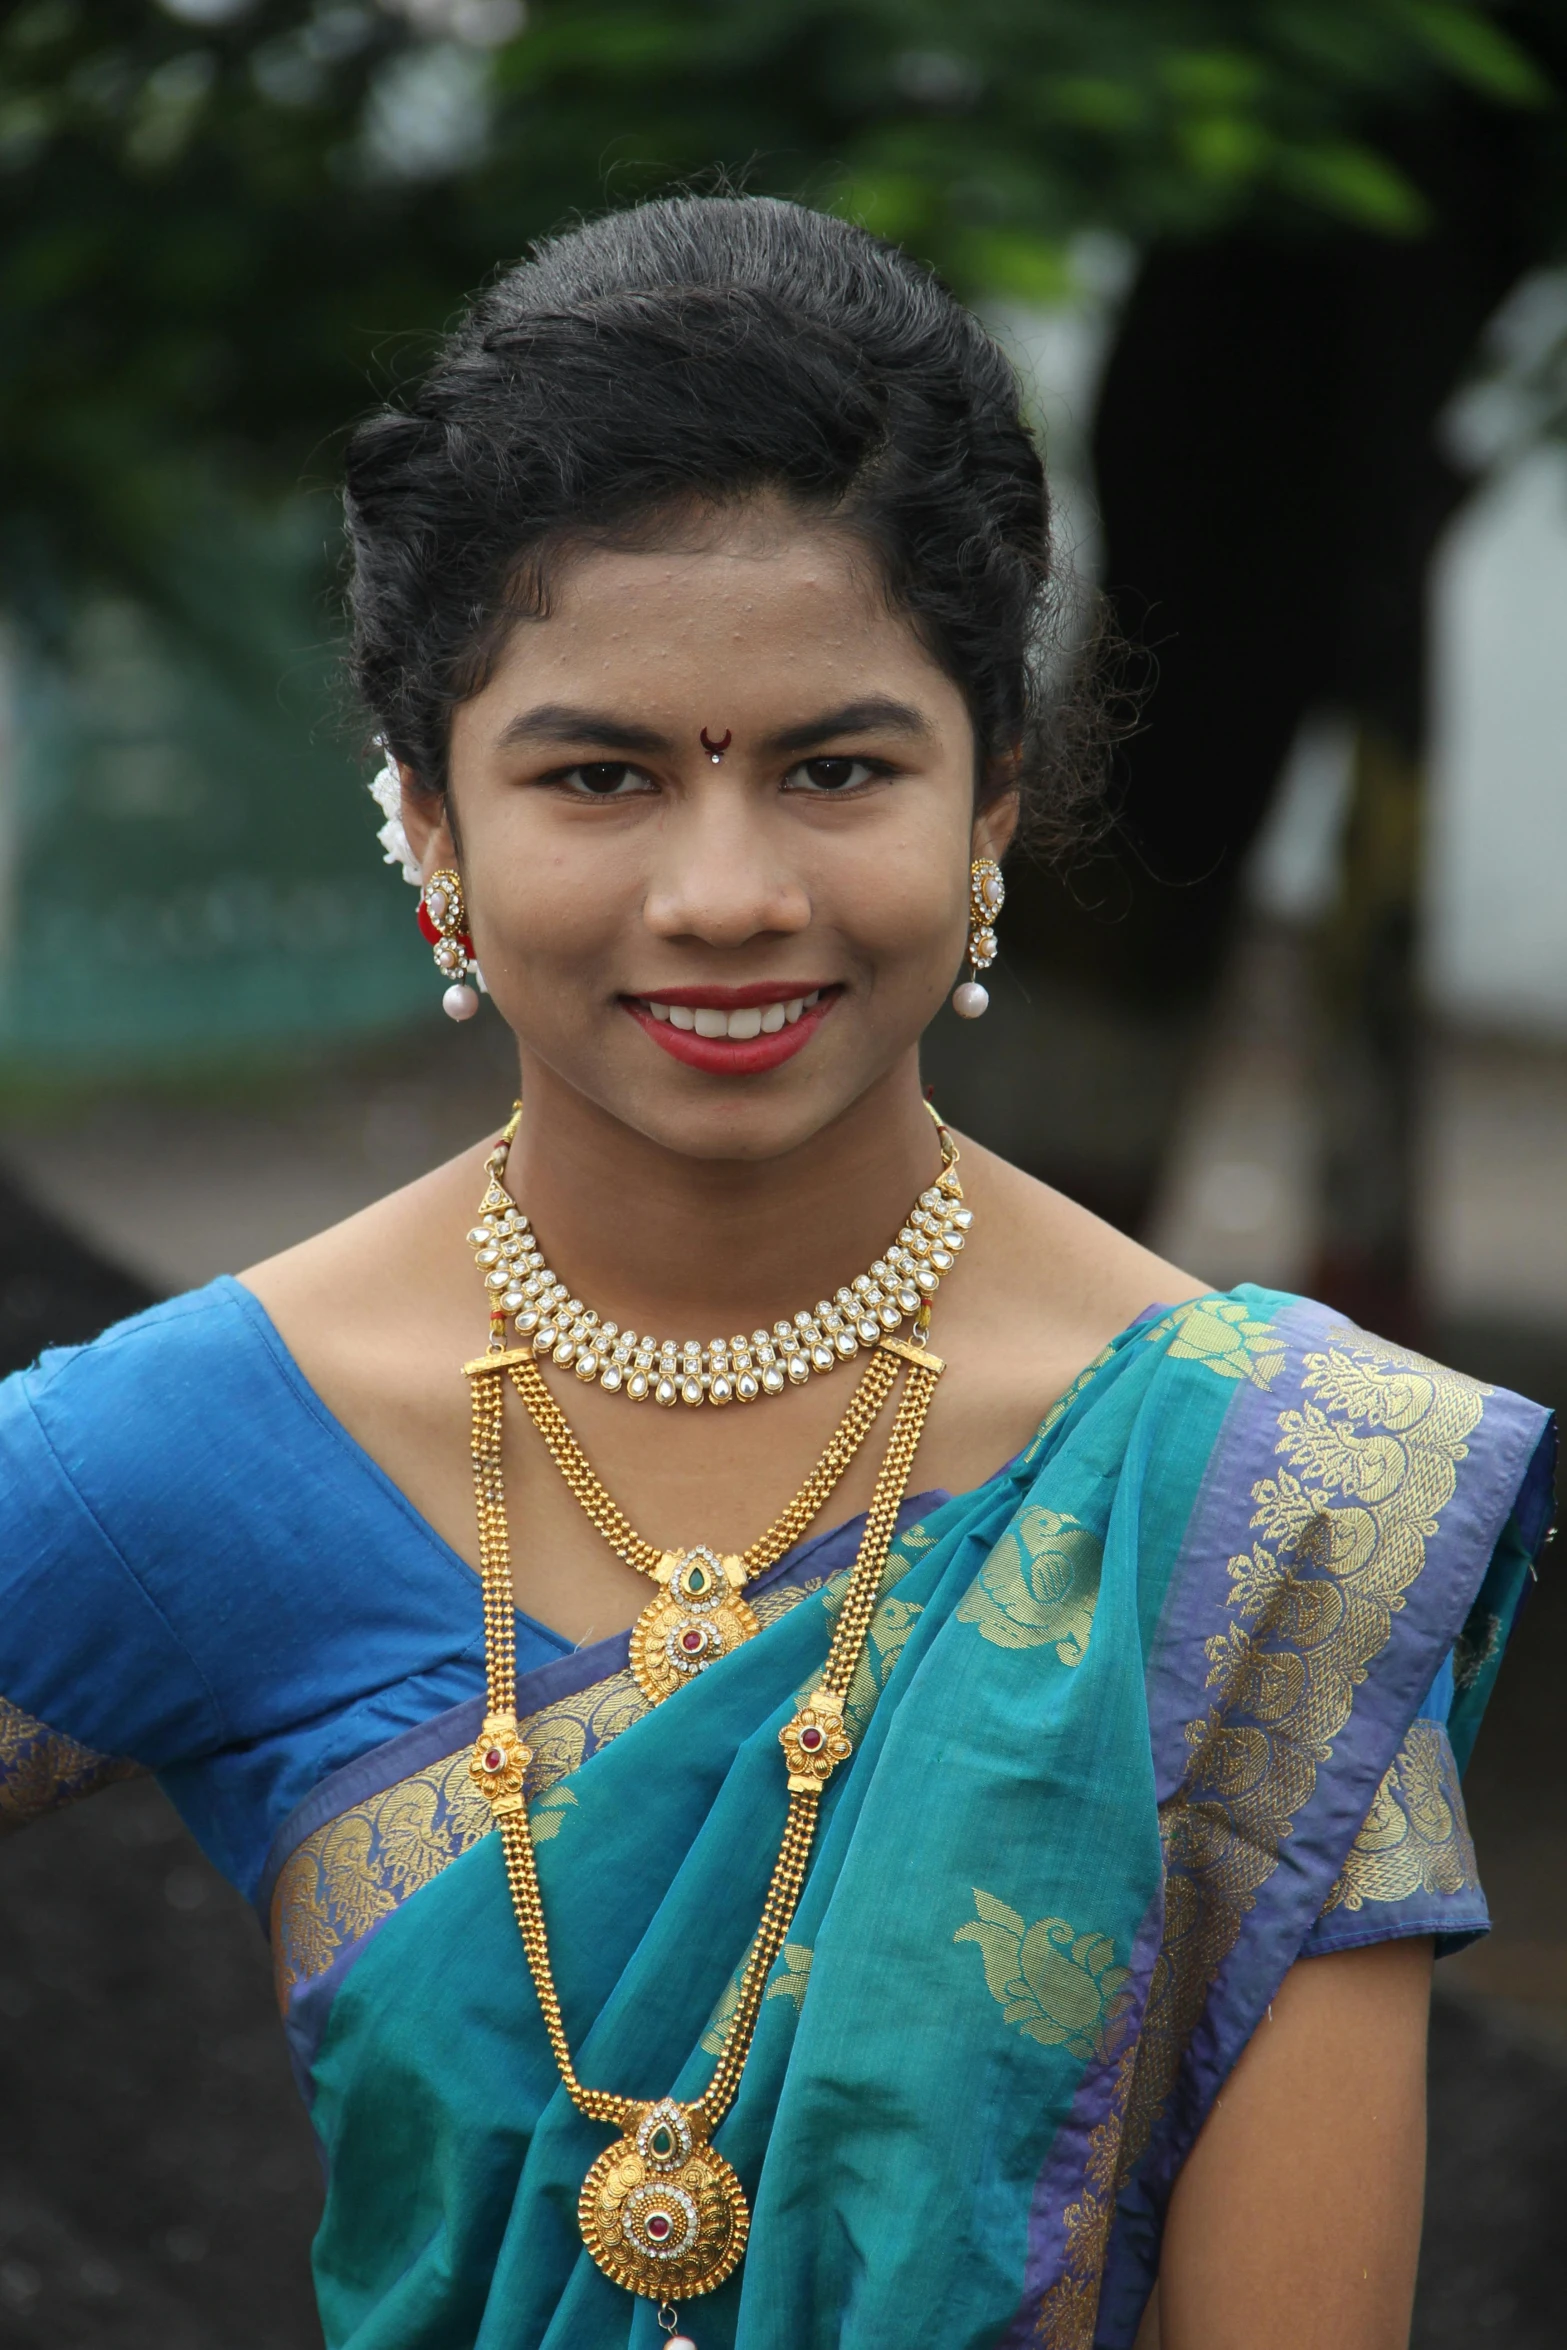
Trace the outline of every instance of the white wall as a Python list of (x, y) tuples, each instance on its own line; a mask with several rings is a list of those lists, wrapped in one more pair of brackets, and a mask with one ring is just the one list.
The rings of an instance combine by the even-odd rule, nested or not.
[(1437, 1009), (1462, 1023), (1542, 1036), (1567, 1036), (1567, 448), (1548, 441), (1504, 462), (1454, 520), (1432, 576), (1432, 761), (1427, 873), (1427, 984)]

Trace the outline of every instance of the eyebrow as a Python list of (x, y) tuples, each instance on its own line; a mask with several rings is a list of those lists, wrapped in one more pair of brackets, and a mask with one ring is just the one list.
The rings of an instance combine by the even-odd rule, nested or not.
[(934, 733), (929, 721), (915, 706), (877, 695), (861, 698), (768, 737), (762, 747), (776, 756), (799, 752), (825, 740), (863, 734), (892, 732), (927, 739)]
[(675, 747), (660, 730), (627, 722), (612, 715), (583, 706), (561, 703), (547, 703), (511, 718), (496, 738), (496, 748), (503, 750), (536, 743), (585, 743), (631, 753), (667, 754)]
[[(623, 720), (609, 713), (567, 703), (545, 703), (511, 718), (496, 737), (497, 750), (544, 743), (587, 744), (631, 754), (670, 755), (677, 748), (661, 730)], [(773, 756), (796, 754), (827, 740), (857, 735), (892, 732), (927, 739), (933, 734), (930, 723), (915, 706), (875, 694), (858, 699), (766, 737), (760, 748)]]

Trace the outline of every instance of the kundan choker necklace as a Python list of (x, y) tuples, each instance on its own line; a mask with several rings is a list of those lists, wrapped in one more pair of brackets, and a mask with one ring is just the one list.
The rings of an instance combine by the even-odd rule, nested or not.
[[(923, 1349), (878, 1326), (873, 1352), (845, 1412), (811, 1473), (779, 1517), (743, 1552), (722, 1554), (703, 1542), (684, 1549), (660, 1549), (639, 1534), (602, 1484), (537, 1365), (543, 1342), (536, 1338), (511, 1351), (505, 1348), (505, 1301), (495, 1302), (492, 1280), (492, 1352), (482, 1361), (507, 1373), (561, 1475), (590, 1522), (623, 1561), (659, 1586), (631, 1629), (629, 1662), (640, 1691), (650, 1705), (658, 1704), (759, 1631), (759, 1621), (743, 1595), (748, 1583), (795, 1545), (838, 1485), (880, 1414), (904, 1361), (926, 1361)], [(487, 1163), (491, 1192), (498, 1189), (520, 1112), (516, 1112)], [(956, 1175), (957, 1148), (937, 1121), (943, 1144), (943, 1184), (951, 1184), (950, 1200), (962, 1202)], [(475, 1459), (481, 1533), (500, 1505)], [(971, 1221), (967, 1210), (955, 1204), (946, 1209)], [(921, 1333), (928, 1320), (928, 1307), (915, 1325)]]
[(659, 1340), (606, 1321), (569, 1291), (546, 1262), (528, 1218), (503, 1185), (506, 1161), (522, 1112), (519, 1104), (486, 1165), (489, 1179), (476, 1223), (469, 1236), (493, 1309), (510, 1318), (527, 1351), (573, 1370), (578, 1379), (638, 1402), (650, 1398), (662, 1406), (745, 1403), (780, 1394), (876, 1346), (928, 1308), (962, 1248), (972, 1221), (957, 1173), (958, 1147), (937, 1118), (944, 1164), (936, 1183), (922, 1192), (886, 1254), (829, 1299), (767, 1328), (708, 1342)]
[[(660, 2326), (673, 2334), (677, 2302), (711, 2292), (733, 2273), (744, 2255), (751, 2217), (741, 2182), (710, 2141), (736, 2096), (769, 1975), (783, 1947), (806, 1879), (821, 1797), (835, 1768), (854, 1750), (844, 1724), (845, 1699), (864, 1650), (898, 1514), (942, 1361), (919, 1344), (880, 1338), (905, 1381), (863, 1534), (818, 1685), (780, 1732), (788, 1802), (777, 1860), (709, 2085), (694, 2102), (637, 2099), (583, 2084), (576, 2075), (552, 1970), (525, 1793), (533, 1753), (520, 1734), (516, 1712), (514, 1604), (501, 1452), (505, 1376), (524, 1365), (537, 1377), (530, 1351), (505, 1349), (503, 1314), (496, 1313), (490, 1352), (468, 1364), (486, 1639), (488, 1712), (469, 1767), (499, 1827), (514, 1912), (550, 2044), (563, 2084), (582, 2114), (620, 2133), (589, 2168), (578, 2201), (579, 2228), (593, 2261), (620, 2287), (657, 2302)], [(928, 1312), (916, 1322), (916, 1340), (925, 1337)]]

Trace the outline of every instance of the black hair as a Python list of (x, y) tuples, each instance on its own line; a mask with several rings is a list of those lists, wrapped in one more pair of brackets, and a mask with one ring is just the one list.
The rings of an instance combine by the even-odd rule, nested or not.
[(653, 524), (671, 509), (771, 490), (853, 528), (877, 555), (888, 593), (965, 697), (976, 735), (980, 797), (1017, 785), (1033, 836), (1058, 848), (1079, 828), (1094, 785), (1062, 701), (1047, 690), (1061, 589), (1053, 571), (1048, 489), (1012, 367), (995, 341), (923, 265), (862, 229), (787, 201), (726, 195), (674, 197), (608, 215), (544, 242), (477, 299), (410, 396), (361, 422), (347, 446), (346, 511), (352, 551), (353, 677), (385, 743), (431, 793), (445, 790), (451, 709), (479, 688), (513, 618), (545, 609), (551, 552)]

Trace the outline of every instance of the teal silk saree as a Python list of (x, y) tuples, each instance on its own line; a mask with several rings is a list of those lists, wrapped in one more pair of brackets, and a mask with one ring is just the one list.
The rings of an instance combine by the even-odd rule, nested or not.
[[(924, 1514), (898, 1538), (850, 1714), (857, 1755), (833, 1783), (793, 1936), (771, 1981), (737, 2106), (717, 2137), (753, 2199), (752, 2244), (740, 2275), (685, 2315), (703, 2348), (1128, 2342), (1154, 2275), (1164, 2199), (1210, 2101), (1295, 1956), (1401, 1930), (1464, 1936), (1480, 1921), (1453, 1759), (1472, 1735), (1541, 1525), (1529, 1474), (1543, 1415), (1339, 1329), (1320, 1310), (1253, 1293), (1181, 1309), (1130, 1331), (1083, 1378), (1005, 1474)], [(585, 2350), (658, 2341), (651, 2304), (630, 2302), (586, 2258), (574, 2222), (580, 2180), (611, 2134), (579, 2117), (554, 2077), (492, 1837), (480, 1834), (380, 1923), (336, 1988), (311, 2067), (331, 2186), (316, 2260), (328, 2340), (360, 2350)], [(557, 1972), (581, 2078), (649, 2097), (702, 2089), (764, 1894), (783, 1810), (776, 1735), (824, 1657), (842, 1576), (776, 1585), (764, 1633), (657, 1712), (644, 1714), (620, 1671), (537, 1711), (525, 1735), (547, 1760), (532, 1816)], [(412, 1810), (401, 1778), (291, 1856), (278, 1879), (280, 1949), (304, 1968), (318, 1918), (361, 1914), (393, 1877)], [(458, 1843), (481, 1825), (453, 1767), (427, 1831)], [(1420, 1710), (1455, 1658), (1445, 1722)]]
[[(1017, 1460), (968, 1495), (920, 1495), (904, 1515), (848, 1714), (856, 1752), (832, 1779), (793, 1933), (771, 1977), (738, 2099), (714, 2141), (740, 2174), (754, 2218), (744, 2267), (681, 2317), (703, 2350), (902, 2350), (910, 2343), (1127, 2350), (1153, 2282), (1170, 2187), (1224, 2079), (1296, 1958), (1407, 1934), (1455, 1947), (1487, 1925), (1458, 1783), (1550, 1510), (1551, 1429), (1539, 1408), (1378, 1343), (1307, 1301), (1249, 1288), (1140, 1318), (1086, 1371)], [(579, 2116), (556, 2079), (469, 1748), (483, 1710), (479, 1585), (314, 1398), (249, 1293), (219, 1282), (0, 1388), (0, 1816), (20, 1817), (132, 1767), (155, 1769), (206, 1847), (270, 1920), (285, 2027), (327, 2167), (316, 2280), (330, 2350), (654, 2350), (656, 2316), (595, 2269), (575, 2225), (580, 2182), (613, 2133)], [(557, 1979), (581, 2078), (632, 2095), (694, 2097), (705, 2084), (758, 1917), (786, 1806), (776, 1734), (820, 1670), (859, 1531), (853, 1524), (811, 1539), (752, 1588), (760, 1635), (650, 1713), (627, 1670), (625, 1636), (580, 1651), (519, 1615), (519, 1717), (535, 1758), (530, 1810)]]

